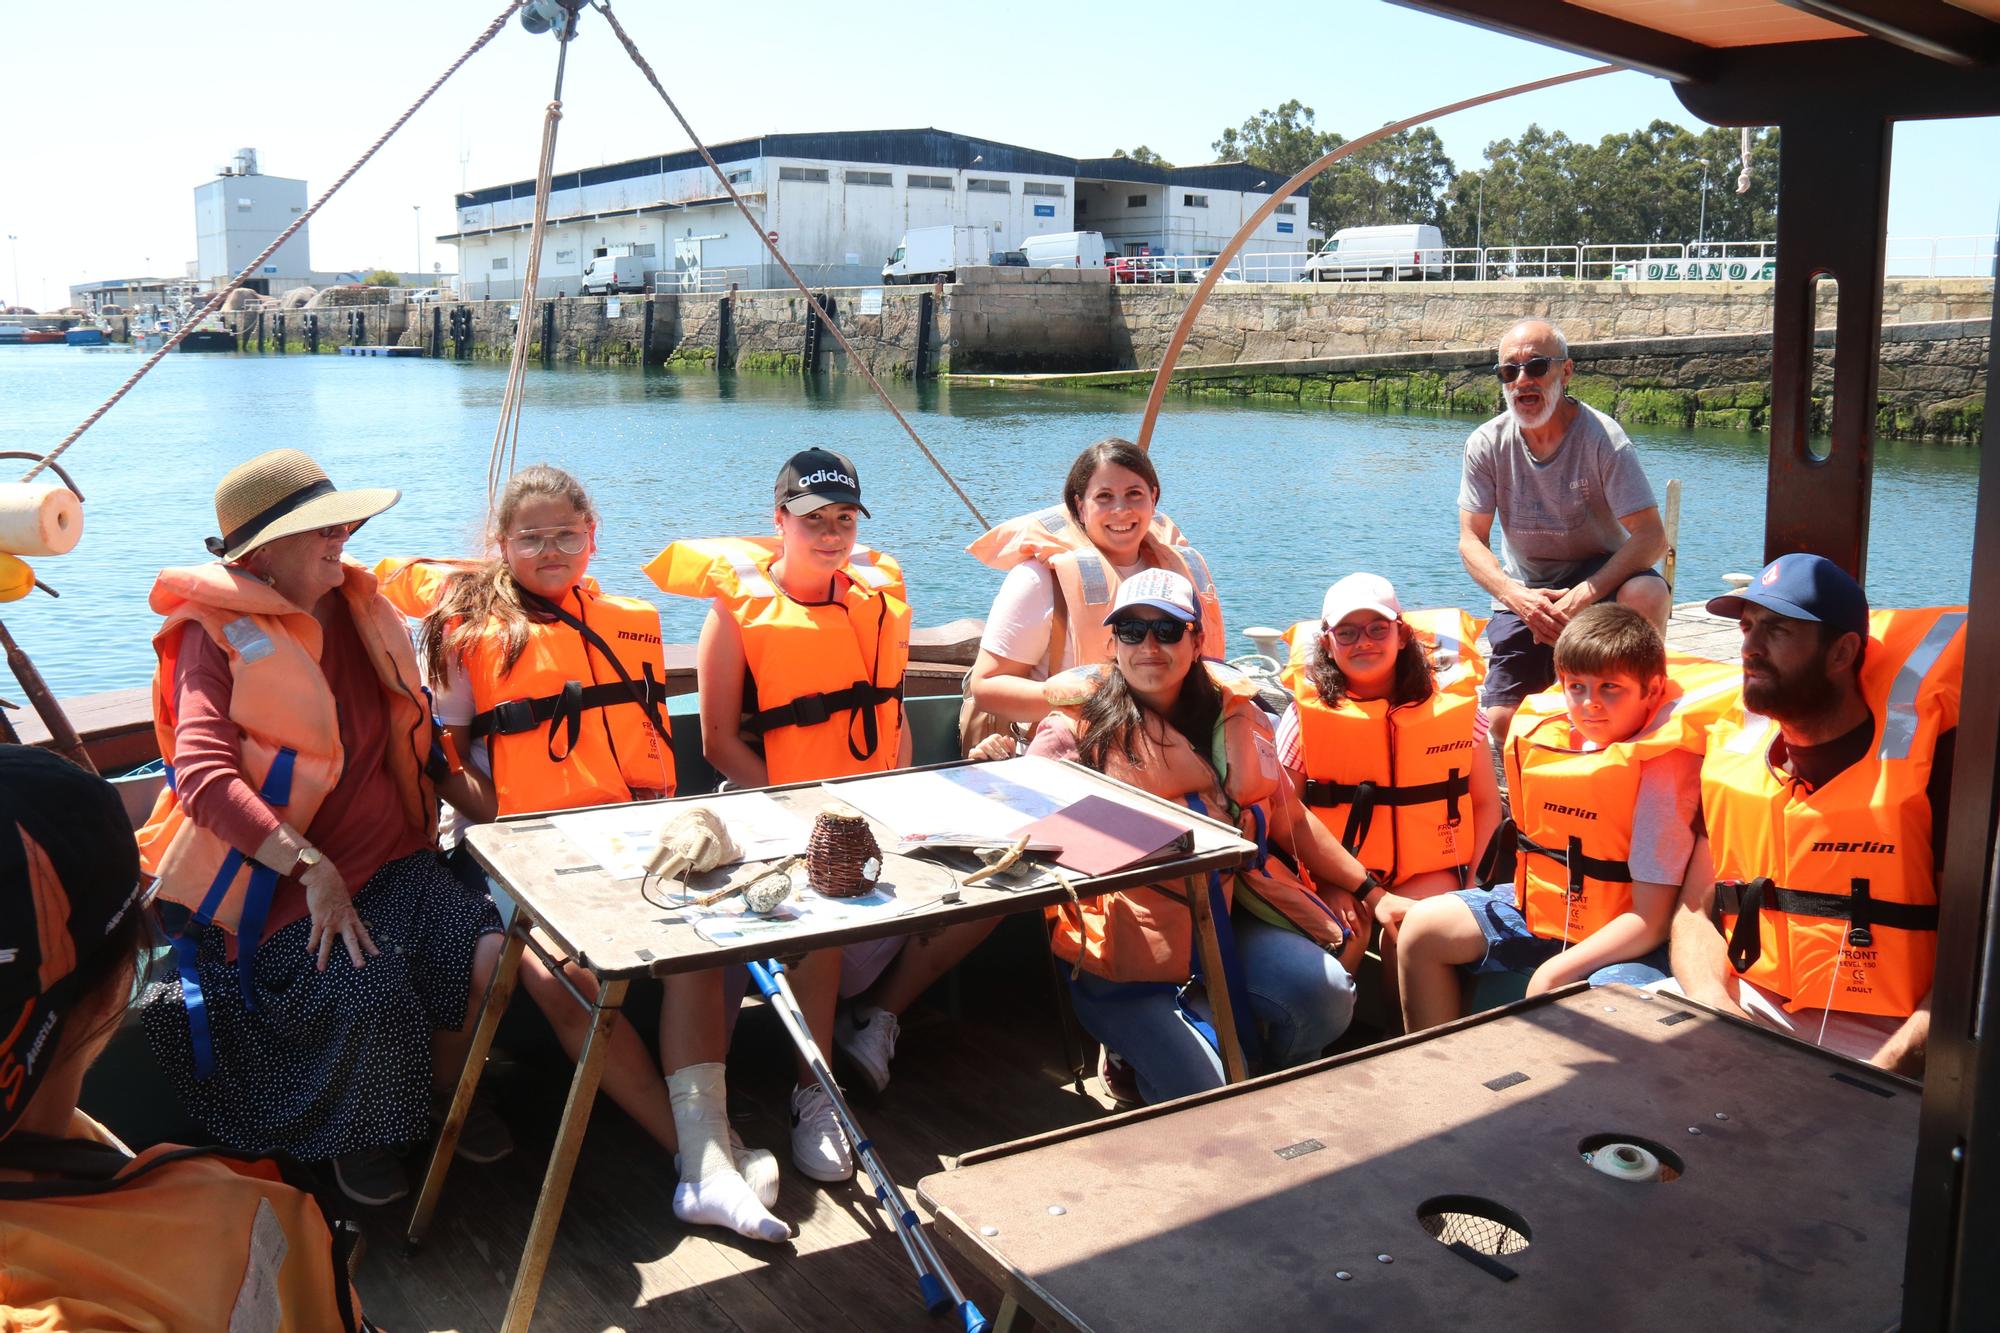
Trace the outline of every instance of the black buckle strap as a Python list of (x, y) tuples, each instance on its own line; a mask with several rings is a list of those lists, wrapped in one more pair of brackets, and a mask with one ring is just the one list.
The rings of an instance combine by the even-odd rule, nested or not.
[(1748, 881), (1718, 881), (1714, 901), (1719, 914), (1737, 916), (1729, 940), (1729, 960), (1739, 974), (1748, 971), (1761, 957), (1760, 915), (1764, 910), (1850, 922), (1846, 943), (1855, 949), (1873, 946), (1873, 929), (1878, 927), (1915, 931), (1936, 931), (1939, 913), (1938, 906), (1873, 900), (1867, 877), (1853, 877), (1847, 895), (1817, 893), (1778, 886), (1767, 876)]
[(1545, 847), (1536, 843), (1516, 828), (1516, 838), (1519, 852), (1542, 856), (1565, 866), (1567, 871), (1567, 886), (1570, 897), (1580, 896), (1583, 890), (1582, 879), (1587, 878), (1614, 883), (1629, 883), (1632, 879), (1629, 863), (1623, 860), (1606, 860), (1583, 854), (1579, 837), (1570, 837), (1565, 847), (1559, 849)]
[(837, 712), (866, 710), (871, 719), (876, 705), (901, 697), (901, 680), (892, 686), (880, 686), (863, 681), (838, 690), (802, 695), (786, 704), (760, 710), (748, 716), (743, 723), (745, 729), (760, 736), (778, 728), (789, 726), (810, 727), (828, 722)]
[(1372, 824), (1374, 813), (1378, 807), (1394, 808), (1440, 802), (1447, 805), (1447, 821), (1455, 826), (1462, 820), (1460, 802), (1469, 795), (1469, 776), (1453, 768), (1446, 779), (1429, 783), (1404, 785), (1379, 784), (1368, 780), (1353, 784), (1308, 779), (1301, 800), (1309, 807), (1349, 806), (1349, 814), (1341, 841), (1351, 854), (1360, 846)]
[(637, 702), (650, 713), (667, 699), (664, 683), (648, 673), (645, 682), (617, 681), (585, 686), (576, 681), (567, 682), (561, 691), (546, 696), (505, 701), (474, 716), (470, 725), (473, 739), (520, 734), (552, 721), (568, 727), (573, 746), (582, 711)]

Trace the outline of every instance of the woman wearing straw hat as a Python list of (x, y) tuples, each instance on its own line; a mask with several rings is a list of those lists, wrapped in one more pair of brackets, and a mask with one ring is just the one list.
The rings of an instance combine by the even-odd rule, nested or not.
[[(230, 471), (214, 493), (220, 535), (206, 542), (216, 562), (161, 572), (150, 602), (167, 620), (155, 637), (154, 718), (170, 780), (138, 842), (175, 949), (178, 977), (150, 989), (143, 1009), (148, 1040), (191, 1112), (221, 1142), (254, 1151), (281, 1149), (305, 1161), (333, 1160), (341, 1189), (360, 1203), (385, 1204), (408, 1192), (394, 1148), (425, 1136), (433, 1090), (449, 1088), (464, 1054), (469, 1006), (484, 990), (499, 956), (501, 924), (491, 901), (446, 871), (436, 853), (437, 781), (459, 782), (443, 755), (402, 616), (377, 591), (373, 574), (342, 556), (351, 532), (400, 498), (394, 489), (338, 491), (311, 457), (290, 449), (267, 452)], [(492, 1112), (477, 1107), (459, 1154), (490, 1161), (512, 1149)]]

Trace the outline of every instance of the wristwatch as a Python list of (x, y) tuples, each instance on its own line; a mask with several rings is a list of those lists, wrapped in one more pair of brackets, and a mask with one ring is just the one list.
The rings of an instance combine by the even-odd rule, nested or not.
[(1371, 870), (1365, 872), (1363, 880), (1353, 891), (1354, 896), (1365, 904), (1367, 898), (1370, 893), (1386, 887), (1375, 873)]
[(307, 845), (300, 850), (292, 872), (292, 878), (298, 878), (306, 871), (324, 862), (324, 854), (318, 848)]

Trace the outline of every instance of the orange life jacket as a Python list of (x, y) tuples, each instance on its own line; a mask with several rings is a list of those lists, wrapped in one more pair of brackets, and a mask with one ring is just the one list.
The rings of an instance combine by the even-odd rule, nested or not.
[[(472, 684), (475, 714), (470, 727), (474, 738), (487, 740), (499, 815), (539, 812), (630, 801), (637, 790), (674, 794), (675, 775), (665, 703), (664, 660), (658, 611), (644, 600), (600, 593), (595, 581), (585, 577), (560, 604), (547, 604), (555, 620), (528, 621), (525, 647), (511, 669), (505, 667), (505, 640), (498, 620), (491, 621), (461, 662)], [(440, 602), (450, 579), (470, 567), (450, 562), (386, 559), (375, 566), (385, 596), (409, 617), (427, 617)]]
[(839, 601), (809, 606), (786, 596), (769, 570), (780, 549), (776, 538), (720, 538), (673, 542), (646, 566), (646, 573), (668, 594), (714, 599), (739, 625), (757, 706), (745, 719), (746, 728), (762, 736), (768, 779), (774, 785), (892, 769), (897, 766), (901, 733), (901, 698), (911, 619), (900, 567), (894, 559), (857, 545), (841, 572)]
[(224, 1150), (156, 1146), (131, 1159), (101, 1140), (109, 1136), (78, 1112), (70, 1139), (0, 1142), (0, 1229), (5, 1235), (4, 1279), (0, 1279), (0, 1327), (30, 1333), (76, 1330), (351, 1330), (360, 1327), (360, 1306), (347, 1274), (352, 1232), (332, 1232), (304, 1177), (291, 1184), (277, 1161)]
[[(219, 563), (161, 571), (149, 604), (167, 619), (153, 640), (158, 660), (152, 691), (155, 736), (170, 776), (138, 838), (142, 868), (156, 879), (153, 896), (191, 908), (197, 918), (254, 940), (261, 935), (262, 909), (248, 893), (255, 868), (247, 857), (189, 819), (174, 789), (177, 662), (186, 623), (196, 622), (227, 655), (232, 674), (230, 718), (240, 731), (241, 774), (281, 818), (303, 833), (340, 777), (344, 764), (335, 699), (319, 666), (323, 627), (270, 586), (235, 567)], [(409, 825), (435, 838), (438, 802), (423, 769), (433, 746), (432, 719), (403, 616), (378, 593), (375, 576), (358, 564), (345, 560), (341, 595), (384, 689), (390, 738), (386, 758)]]
[[(1029, 560), (1042, 560), (1054, 577), (1057, 597), (1048, 650), (1041, 666), (1050, 677), (1067, 667), (1111, 662), (1112, 630), (1103, 624), (1122, 579), (1060, 503), (998, 524), (966, 549), (990, 568), (1006, 570)], [(1182, 574), (1195, 588), (1201, 613), (1204, 656), (1219, 660), (1226, 654), (1226, 635), (1222, 610), (1206, 560), (1191, 546), (1170, 519), (1156, 513), (1141, 544), (1142, 562)]]
[(1462, 611), (1445, 609), (1405, 613), (1404, 618), (1432, 662), (1434, 689), (1427, 700), (1392, 707), (1387, 700), (1344, 699), (1336, 706), (1326, 705), (1308, 671), (1319, 622), (1299, 622), (1285, 633), (1291, 650), (1281, 678), (1296, 703), (1307, 780), (1301, 800), (1361, 864), (1390, 885), (1427, 872), (1466, 867), (1481, 845), (1469, 795), (1472, 765), (1487, 762), (1473, 738), (1485, 665), (1475, 646), (1480, 623)]
[(1771, 765), (1770, 748), (1779, 731), (1768, 719), (1733, 708), (1712, 731), (1702, 773), (1703, 808), (1714, 858), (1717, 902), (1733, 968), (1746, 979), (1784, 998), (1787, 1010), (1826, 1008), (1900, 1018), (1913, 1013), (1931, 989), (1936, 954), (1937, 894), (1928, 788), (1937, 737), (1957, 725), (1964, 658), (1966, 612), (1962, 607), (1874, 611), (1859, 684), (1875, 723), (1870, 753), (1823, 786), (1810, 791)]
[[(1230, 667), (1206, 664), (1226, 700), (1208, 758), (1196, 752), (1179, 731), (1150, 716), (1135, 742), (1136, 759), (1115, 746), (1103, 762), (1106, 775), (1158, 796), (1193, 805), (1214, 819), (1235, 823), (1246, 839), (1261, 842), (1265, 806), (1283, 779), (1273, 753), (1269, 723), (1255, 705), (1256, 685)], [(1183, 892), (1148, 886), (1111, 893), (1048, 910), (1054, 954), (1106, 979), (1119, 982), (1186, 982), (1194, 972), (1193, 920)], [(1324, 903), (1283, 862), (1269, 860), (1222, 877), (1221, 912), (1239, 895), (1258, 917), (1292, 928), (1336, 952), (1344, 943), (1344, 933)], [(1080, 705), (1102, 678), (1103, 667), (1068, 671), (1046, 683), (1044, 697), (1079, 726)], [(1185, 891), (1202, 891), (1192, 881)]]
[(1572, 729), (1560, 685), (1522, 700), (1504, 752), (1516, 838), (1515, 884), (1517, 904), (1534, 935), (1575, 945), (1632, 908), (1630, 854), (1634, 810), (1644, 761), (1679, 749), (1701, 754), (1709, 726), (1737, 703), (1740, 692), (1740, 666), (1670, 654), (1664, 697), (1645, 726), (1631, 738), (1591, 751), (1572, 748)]

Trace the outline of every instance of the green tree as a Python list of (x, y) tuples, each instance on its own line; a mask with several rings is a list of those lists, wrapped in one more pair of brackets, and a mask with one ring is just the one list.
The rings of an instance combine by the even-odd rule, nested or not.
[[(1456, 171), (1434, 130), (1419, 128), (1393, 136), (1339, 161), (1315, 179), (1311, 187), (1310, 221), (1329, 232), (1347, 226), (1405, 222), (1440, 222), (1445, 215)], [(1347, 141), (1340, 134), (1317, 129), (1315, 111), (1295, 99), (1252, 116), (1239, 127), (1225, 130), (1212, 146), (1220, 159), (1244, 161), (1288, 177)]]
[(400, 278), (395, 272), (385, 269), (376, 269), (368, 274), (363, 281), (364, 285), (386, 287), (398, 287), (402, 286)]
[(1111, 156), (1115, 159), (1126, 159), (1142, 164), (1159, 166), (1163, 168), (1170, 168), (1174, 165), (1148, 146), (1142, 144), (1129, 152), (1121, 148), (1114, 150)]
[[(1270, 181), (1272, 189), (1344, 141), (1339, 136), (1316, 129), (1314, 109), (1293, 98), (1274, 109), (1266, 109), (1244, 121), (1240, 127), (1224, 129), (1212, 146), (1219, 161), (1240, 161), (1271, 170), (1280, 178)], [(1310, 184), (1309, 219), (1315, 225), (1324, 227), (1334, 193), (1333, 183), (1324, 172)]]

